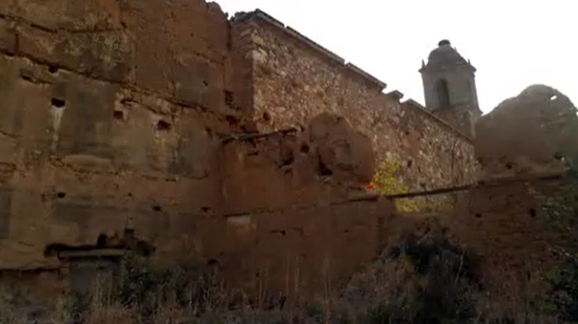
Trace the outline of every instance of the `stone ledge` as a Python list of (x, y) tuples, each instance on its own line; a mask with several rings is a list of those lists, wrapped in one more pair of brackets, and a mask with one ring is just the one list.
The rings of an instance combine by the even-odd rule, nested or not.
[(473, 144), (473, 139), (465, 134), (461, 132), (449, 124), (438, 117), (429, 112), (426, 108), (419, 103), (412, 99), (409, 99), (401, 103), (403, 106), (407, 106), (411, 107), (415, 110), (419, 111), (438, 123), (440, 125), (451, 131), (463, 139), (472, 144)]
[(341, 65), (351, 72), (379, 88), (380, 88), (380, 91), (386, 88), (387, 84), (381, 81), (375, 77), (351, 63), (346, 64), (345, 59), (332, 52), (289, 26), (286, 26), (278, 20), (258, 9), (253, 12), (238, 14), (233, 18), (233, 22), (245, 22), (252, 19), (257, 19), (264, 22), (296, 40), (310, 49), (320, 54), (331, 62)]
[(349, 70), (356, 73), (364, 79), (368, 81), (373, 84), (377, 85), (380, 89), (380, 91), (384, 90), (387, 86), (387, 84), (374, 77), (368, 73), (364, 71), (355, 65), (351, 63), (348, 63), (344, 66)]
[(285, 30), (286, 33), (291, 36), (302, 42), (312, 49), (326, 56), (331, 60), (336, 62), (342, 65), (345, 65), (345, 60), (336, 54), (323, 47), (307, 37), (300, 33), (296, 30), (288, 26)]
[(385, 94), (387, 96), (397, 101), (401, 101), (399, 100), (403, 99), (404, 95), (403, 93), (397, 90), (393, 90)]

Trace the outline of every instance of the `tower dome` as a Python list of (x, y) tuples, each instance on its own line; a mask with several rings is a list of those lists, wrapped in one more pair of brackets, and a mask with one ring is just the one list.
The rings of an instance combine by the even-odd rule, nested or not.
[(474, 124), (481, 114), (478, 103), (475, 79), (476, 69), (453, 48), (449, 40), (445, 39), (438, 42), (438, 47), (429, 53), (427, 65), (422, 60), (421, 74), (423, 83), (426, 108), (463, 133), (471, 137), (475, 137), (475, 131)]
[(445, 39), (438, 42), (438, 47), (431, 51), (428, 57), (427, 67), (457, 65), (463, 65), (469, 63), (458, 53), (456, 49), (451, 46), (451, 42)]

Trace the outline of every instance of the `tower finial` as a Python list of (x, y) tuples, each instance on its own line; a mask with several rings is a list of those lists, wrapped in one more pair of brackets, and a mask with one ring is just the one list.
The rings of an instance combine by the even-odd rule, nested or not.
[(438, 45), (439, 47), (446, 46), (450, 46), (451, 44), (451, 42), (449, 41), (450, 40), (444, 39), (440, 41), (439, 40)]

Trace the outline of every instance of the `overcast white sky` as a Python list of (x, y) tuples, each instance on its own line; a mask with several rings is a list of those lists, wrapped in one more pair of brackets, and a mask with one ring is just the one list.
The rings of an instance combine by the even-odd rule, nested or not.
[(217, 0), (223, 10), (231, 15), (239, 11), (251, 11), (258, 8), (299, 31), (323, 46), (387, 83), (386, 92), (395, 89), (423, 104), (422, 82), (418, 71), (424, 58), (436, 47), (439, 40), (448, 38), (456, 49), (477, 68), (477, 83), (480, 108), (487, 113), (504, 99), (517, 95), (528, 85), (542, 83), (558, 89), (578, 104), (578, 45), (578, 0), (484, 0), (358, 0), (354, 1), (340, 0)]

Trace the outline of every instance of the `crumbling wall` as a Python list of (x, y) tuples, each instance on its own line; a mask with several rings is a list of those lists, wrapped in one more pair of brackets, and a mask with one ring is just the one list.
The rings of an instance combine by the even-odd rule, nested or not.
[(315, 117), (307, 126), (307, 130), (303, 132), (291, 128), (270, 133), (247, 134), (224, 140), (222, 155), (222, 185), (224, 215), (261, 210), (287, 208), (293, 206), (335, 201), (366, 193), (365, 184), (371, 180), (374, 168), (374, 152), (369, 139), (354, 129), (343, 117), (325, 112)]
[[(232, 281), (249, 288), (265, 278), (272, 288), (289, 291), (287, 277), (300, 278), (292, 283), (315, 291), (324, 280), (340, 281), (376, 255), (393, 209), (388, 200), (366, 195), (360, 186), (370, 180), (374, 158), (369, 142), (376, 148), (379, 159), (398, 161), (397, 175), (412, 191), (472, 182), (476, 175), (471, 142), (412, 101), (399, 103), (399, 94), (382, 95), (384, 84), (259, 12), (229, 22), (216, 5), (184, 0), (162, 1), (58, 1), (48, 7), (42, 0), (3, 2), (0, 6), (0, 252), (0, 272), (71, 268), (75, 265), (61, 253), (51, 253), (47, 247), (77, 248), (76, 252), (117, 258), (130, 235), (154, 261), (165, 263), (219, 265)], [(494, 206), (495, 196), (480, 192), (480, 206)], [(360, 134), (345, 126), (347, 120)]]
[(567, 183), (563, 174), (552, 173), (502, 178), (480, 183), (466, 190), (461, 189), (455, 192), (459, 202), (455, 211), (432, 215), (440, 220), (458, 240), (475, 251), (482, 259), (481, 269), (488, 291), (496, 300), (513, 301), (532, 296), (536, 297), (543, 293), (544, 283), (544, 275), (560, 260), (552, 248), (563, 241), (551, 220), (542, 207), (545, 202), (540, 197), (552, 197), (558, 195), (561, 187)]
[[(431, 198), (441, 195), (455, 195), (458, 202), (455, 209), (450, 211), (427, 213), (410, 213), (397, 211), (381, 230), (382, 244), (386, 247), (397, 234), (413, 228), (427, 219), (436, 219), (447, 228), (448, 234), (465, 247), (479, 256), (479, 268), (483, 289), (490, 299), (516, 313), (526, 314), (522, 308), (536, 301), (541, 301), (546, 293), (547, 284), (544, 279), (559, 263), (561, 259), (559, 254), (555, 252), (556, 246), (562, 246), (566, 242), (550, 215), (545, 214), (543, 198), (558, 197), (560, 188), (570, 183), (562, 173), (547, 174), (509, 177), (485, 181), (474, 185), (436, 190), (425, 194), (416, 193), (412, 198)], [(540, 304), (532, 307), (533, 315), (542, 310)]]
[(564, 94), (553, 88), (543, 85), (534, 85), (527, 88), (515, 97), (505, 100), (488, 114), (482, 117), (476, 126), (477, 136), (475, 143), (477, 157), (482, 165), (485, 177), (507, 176), (558, 171), (565, 169), (568, 163), (576, 165), (578, 160), (578, 111), (576, 107)]
[[(338, 265), (330, 268), (334, 277), (343, 278), (374, 254), (378, 211), (387, 215), (390, 209), (370, 201), (339, 205), (353, 199), (349, 185), (362, 195), (361, 185), (370, 180), (374, 154), (368, 139), (343, 128), (343, 119), (334, 115), (306, 131), (291, 132), (247, 142), (241, 138), (255, 135), (245, 117), (254, 100), (252, 61), (245, 58), (252, 45), (240, 25), (230, 25), (218, 6), (200, 1), (59, 1), (48, 5), (40, 0), (0, 4), (0, 251), (0, 273), (63, 271), (63, 287), (74, 289), (78, 265), (96, 268), (91, 259), (105, 258), (114, 264), (130, 248), (158, 263), (188, 265), (221, 265), (232, 280), (243, 283), (254, 276), (253, 264), (236, 267), (237, 262), (252, 260), (258, 265), (275, 253), (298, 258), (316, 245), (319, 251), (306, 256), (304, 276), (314, 283), (320, 255), (330, 255)], [(276, 288), (286, 289), (280, 284), (287, 271), (277, 268), (267, 271)], [(283, 236), (279, 233), (300, 233), (279, 245), (271, 241)], [(331, 246), (338, 246), (352, 257), (338, 258)], [(332, 175), (319, 176), (320, 162)], [(253, 221), (246, 232), (246, 214)], [(337, 124), (337, 130), (322, 125)], [(359, 244), (350, 244), (352, 236)]]
[(448, 186), (475, 180), (476, 167), (473, 158), (473, 150), (470, 140), (422, 109), (419, 104), (411, 101), (402, 104), (398, 101), (402, 95), (397, 92), (386, 95), (382, 94), (385, 84), (364, 72), (290, 28), (261, 12), (256, 12), (235, 16), (235, 24), (243, 22), (246, 36), (253, 44), (247, 55), (252, 61), (254, 89), (253, 108), (253, 119), (256, 127), (263, 132), (292, 126), (305, 127), (308, 120), (324, 111), (342, 115), (361, 132), (370, 138), (380, 160), (385, 159), (395, 160), (399, 165), (396, 176), (404, 182), (409, 190)]
[(195, 242), (195, 221), (218, 213), (220, 202), (218, 163), (219, 135), (235, 131), (228, 118), (225, 97), (227, 74), (237, 72), (227, 66), (229, 26), (226, 17), (216, 5), (198, 1), (122, 1), (62, 1), (48, 4), (43, 1), (10, 1), (0, 5), (0, 145), (2, 164), (2, 206), (0, 215), (0, 268), (25, 269), (58, 264), (58, 259), (43, 256), (46, 246), (53, 243), (69, 245), (95, 245), (99, 236), (113, 237), (127, 229), (133, 229), (137, 236), (155, 246), (157, 258), (172, 259), (179, 255), (197, 256), (199, 247)]
[(223, 266), (226, 277), (249, 290), (260, 289), (282, 292), (288, 296), (296, 296), (322, 292), (325, 285), (337, 286), (345, 281), (358, 269), (369, 262), (377, 255), (380, 241), (378, 226), (391, 216), (393, 208), (388, 200), (372, 197), (365, 199), (347, 199), (342, 201), (324, 202), (275, 210), (266, 210), (226, 216), (226, 231), (231, 242), (229, 252), (217, 261)]

